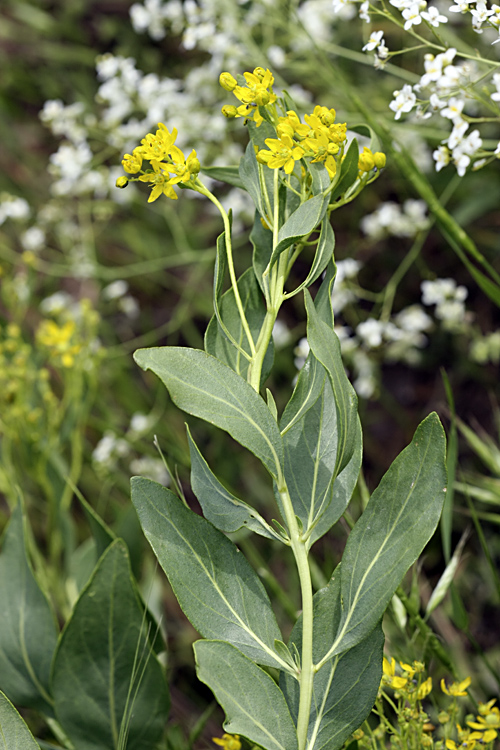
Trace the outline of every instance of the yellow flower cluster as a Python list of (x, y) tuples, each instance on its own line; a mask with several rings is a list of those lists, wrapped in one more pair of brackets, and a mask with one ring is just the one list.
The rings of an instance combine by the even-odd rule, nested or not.
[(220, 738), (212, 737), (212, 741), (219, 746), (223, 748), (223, 750), (241, 750), (241, 742), (238, 734), (232, 735), (226, 733)]
[(222, 73), (219, 79), (221, 85), (224, 89), (233, 93), (242, 104), (238, 107), (228, 105), (222, 108), (222, 113), (229, 118), (245, 117), (247, 119), (253, 119), (258, 128), (264, 120), (259, 110), (260, 106), (272, 105), (276, 102), (277, 98), (272, 89), (274, 78), (270, 70), (257, 67), (252, 73), (244, 72), (245, 86), (239, 85), (235, 78), (229, 73)]
[[(276, 129), (277, 138), (265, 138), (266, 149), (259, 150), (256, 155), (257, 160), (272, 169), (283, 169), (288, 176), (293, 173), (297, 161), (306, 158), (313, 163), (323, 163), (331, 179), (335, 177), (338, 165), (342, 161), (346, 140), (347, 123), (335, 123), (336, 111), (323, 106), (316, 105), (313, 112), (305, 115), (303, 123), (294, 109), (286, 111), (286, 115), (280, 116), (276, 104), (277, 98), (272, 89), (274, 78), (270, 70), (259, 67), (252, 72), (244, 72), (245, 85), (239, 85), (237, 80), (229, 73), (225, 72), (220, 75), (221, 86), (226, 90), (231, 92), (243, 103), (239, 107), (225, 106), (221, 111), (229, 118), (244, 117), (248, 120), (253, 120), (258, 128), (264, 120), (263, 112)], [(367, 173), (385, 166), (385, 155), (380, 152), (373, 153), (366, 147), (358, 160), (360, 173)]]
[[(178, 199), (173, 186), (179, 183), (185, 184), (195, 181), (200, 169), (200, 164), (194, 149), (186, 159), (181, 149), (174, 144), (178, 133), (175, 127), (171, 133), (163, 123), (158, 123), (158, 129), (155, 134), (149, 133), (141, 141), (141, 145), (135, 148), (131, 154), (125, 154), (121, 164), (127, 173), (132, 175), (142, 172), (136, 180), (149, 183), (152, 189), (148, 202), (154, 201), (163, 194), (172, 199)], [(121, 177), (117, 181), (117, 187), (125, 187), (128, 182), (127, 178)], [(149, 161), (150, 165), (146, 171), (142, 169), (144, 161)]]
[(423, 683), (420, 679), (414, 682), (415, 675), (424, 673), (425, 666), (422, 662), (414, 661), (411, 665), (399, 661), (399, 666), (401, 670), (401, 675), (396, 674), (396, 664), (394, 658), (388, 659), (383, 657), (383, 670), (382, 685), (386, 685), (406, 695), (412, 694), (418, 700), (423, 700), (432, 690), (432, 677), (428, 677)]
[(74, 320), (69, 320), (61, 326), (51, 320), (43, 320), (40, 324), (37, 331), (37, 341), (40, 346), (46, 348), (52, 357), (59, 359), (64, 368), (69, 368), (73, 366), (75, 356), (80, 352), (82, 348), (80, 343), (75, 343), (76, 324)]

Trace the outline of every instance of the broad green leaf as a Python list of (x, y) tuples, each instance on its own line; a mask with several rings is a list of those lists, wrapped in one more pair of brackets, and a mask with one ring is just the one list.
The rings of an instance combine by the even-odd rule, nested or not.
[(266, 592), (259, 578), (246, 559), (226, 536), (206, 520), (189, 509), (171, 492), (162, 486), (144, 478), (135, 477), (131, 479), (132, 499), (145, 534), (166, 574), (183, 611), (199, 633), (207, 638), (223, 638), (236, 646), (253, 660), (268, 666), (282, 667), (281, 661), (274, 651), (274, 640), (282, 638)]
[(283, 447), (279, 429), (266, 404), (251, 386), (229, 367), (203, 351), (182, 347), (162, 347), (138, 350), (134, 354), (134, 360), (145, 370), (151, 369), (165, 384), (174, 403), (188, 413), (201, 418), (227, 431), (233, 438), (253, 452), (262, 462), (274, 478), (278, 477), (283, 460)]
[(239, 175), (239, 168), (236, 164), (235, 166), (220, 166), (202, 167), (201, 172), (214, 179), (239, 188), (246, 189)]
[(54, 661), (52, 683), (57, 718), (77, 750), (115, 749), (119, 747), (120, 732), (126, 731), (129, 740), (122, 746), (133, 750), (153, 750), (162, 735), (168, 712), (169, 699), (164, 673), (151, 648), (147, 635), (148, 623), (132, 577), (126, 546), (122, 540), (116, 540), (108, 548), (98, 563), (90, 580), (80, 596), (62, 633)]
[(3, 536), (2, 551), (0, 555), (0, 599), (2, 613), (0, 617), (0, 687), (15, 704), (36, 709), (53, 716), (53, 702), (49, 688), (50, 668), (58, 637), (55, 617), (47, 599), (37, 583), (27, 554), (22, 504), (20, 500), (13, 511)]
[(335, 246), (335, 236), (328, 217), (325, 217), (322, 222), (320, 235), (312, 265), (305, 281), (298, 286), (293, 292), (287, 294), (288, 297), (295, 295), (303, 289), (308, 287), (321, 275), (332, 258)]
[(381, 617), (406, 572), (419, 556), (437, 526), (446, 492), (445, 437), (442, 426), (436, 414), (432, 412), (419, 426), (410, 445), (399, 454), (384, 476), (350, 535), (343, 555), (341, 572), (342, 616), (334, 642), (329, 653), (329, 658), (356, 645), (370, 632)]
[(307, 238), (316, 228), (322, 221), (326, 211), (328, 201), (322, 194), (318, 194), (301, 204), (290, 216), (281, 227), (278, 234), (278, 244), (274, 249), (270, 261), (270, 266), (274, 265), (280, 254), (294, 243), (303, 238)]
[(354, 450), (350, 460), (343, 470), (337, 475), (334, 481), (331, 501), (324, 512), (319, 518), (316, 524), (313, 528), (308, 544), (309, 548), (316, 541), (329, 531), (329, 530), (340, 518), (348, 506), (357, 483), (361, 467), (363, 450), (362, 449), (362, 434), (361, 425), (358, 416), (357, 423), (357, 428), (355, 438)]
[(338, 440), (335, 474), (340, 473), (350, 461), (353, 454), (357, 427), (357, 398), (353, 388), (347, 377), (342, 360), (339, 340), (331, 327), (321, 320), (307, 290), (304, 291), (307, 315), (308, 319), (307, 328), (308, 341), (315, 356), (324, 366), (331, 380), (337, 411), (337, 422)]
[[(216, 316), (212, 316), (205, 334), (205, 351), (229, 366), (246, 380), (249, 364), (249, 360), (230, 342), (222, 330)], [(254, 342), (257, 342), (266, 314), (266, 307), (258, 284), (253, 269), (249, 267), (238, 280), (238, 288), (244, 311)], [(244, 331), (234, 295), (234, 291), (231, 286), (218, 302), (218, 314), (232, 337), (250, 356), (251, 352), (247, 337)], [(274, 350), (272, 340), (265, 355), (261, 379), (261, 384), (266, 380), (272, 367), (274, 356)]]
[(332, 292), (337, 270), (333, 258), (328, 265), (322, 282), (315, 297), (314, 306), (320, 319), (332, 329), (334, 326), (334, 315), (332, 301)]
[(281, 433), (283, 436), (299, 421), (318, 399), (323, 389), (325, 380), (327, 376), (326, 371), (319, 361), (314, 356), (312, 352), (309, 352), (306, 361), (299, 373), (296, 385), (290, 399), (283, 412), (280, 422)]
[(198, 678), (210, 688), (227, 715), (224, 728), (228, 733), (241, 735), (266, 750), (297, 750), (297, 735), (289, 710), (282, 692), (272, 678), (231, 645), (223, 641), (196, 641), (194, 648)]
[[(358, 645), (327, 661), (314, 676), (313, 694), (308, 732), (307, 750), (337, 750), (355, 729), (359, 727), (370, 712), (377, 696), (382, 673), (382, 654), (384, 637), (380, 623)], [(316, 593), (313, 600), (314, 624), (313, 658), (316, 663), (323, 657), (332, 643), (338, 626), (341, 612), (340, 595), (340, 577), (338, 569), (327, 586)], [(299, 703), (298, 683), (289, 675), (281, 674), (280, 682), (293, 717), (297, 718)], [(302, 635), (302, 616), (292, 630), (289, 644), (301, 651)]]
[(341, 171), (339, 179), (332, 191), (329, 197), (330, 204), (332, 204), (347, 191), (356, 180), (358, 176), (359, 168), (358, 169), (359, 153), (357, 140), (354, 138), (351, 143), (341, 164)]
[(282, 541), (281, 537), (273, 530), (256, 510), (246, 503), (233, 495), (225, 488), (211, 470), (201, 454), (187, 427), (188, 438), (191, 460), (191, 487), (201, 506), (205, 517), (210, 522), (218, 529), (227, 533), (232, 533), (243, 527), (247, 528), (262, 536)]
[(307, 162), (307, 168), (311, 175), (312, 179), (313, 194), (315, 195), (321, 193), (328, 188), (331, 183), (331, 178), (324, 164), (316, 162)]
[(32, 733), (16, 709), (4, 694), (0, 691), (0, 750), (40, 750), (40, 747), (33, 737)]

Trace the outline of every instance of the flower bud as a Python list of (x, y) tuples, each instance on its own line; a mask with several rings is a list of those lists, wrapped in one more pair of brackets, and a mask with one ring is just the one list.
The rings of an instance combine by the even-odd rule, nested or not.
[(238, 111), (236, 107), (232, 105), (226, 105), (222, 107), (222, 113), (226, 118), (231, 119), (236, 118), (238, 115)]
[(369, 172), (375, 167), (374, 156), (369, 148), (364, 147), (362, 154), (360, 154), (358, 163), (358, 167), (360, 171), (365, 172)]
[(378, 169), (384, 168), (386, 165), (386, 156), (384, 153), (380, 152), (376, 152), (373, 154), (373, 158), (375, 166)]
[(264, 77), (266, 73), (266, 71), (263, 67), (259, 66), (253, 70), (253, 74), (261, 81)]
[(231, 74), (227, 72), (222, 72), (219, 78), (219, 82), (222, 88), (230, 92), (234, 90), (237, 85), (237, 81)]
[(117, 188), (125, 188), (128, 184), (128, 180), (125, 176), (122, 176), (118, 177), (115, 184)]

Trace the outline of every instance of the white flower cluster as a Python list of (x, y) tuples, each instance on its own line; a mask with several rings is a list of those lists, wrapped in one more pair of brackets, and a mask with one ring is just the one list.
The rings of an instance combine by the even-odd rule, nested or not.
[(422, 301), (424, 305), (429, 306), (435, 305), (435, 316), (444, 323), (446, 327), (452, 328), (456, 326), (460, 326), (464, 321), (466, 313), (464, 304), (468, 294), (467, 288), (461, 285), (457, 285), (454, 279), (450, 278), (423, 281), (421, 285), (422, 295)]
[(18, 220), (22, 221), (27, 219), (30, 215), (31, 211), (28, 203), (25, 199), (5, 193), (0, 194), (0, 227), (8, 219)]
[(374, 240), (378, 240), (389, 235), (400, 237), (413, 237), (421, 230), (428, 226), (428, 219), (426, 215), (427, 204), (421, 200), (407, 199), (402, 206), (392, 201), (381, 203), (373, 213), (367, 215), (361, 219), (360, 225), (363, 232)]

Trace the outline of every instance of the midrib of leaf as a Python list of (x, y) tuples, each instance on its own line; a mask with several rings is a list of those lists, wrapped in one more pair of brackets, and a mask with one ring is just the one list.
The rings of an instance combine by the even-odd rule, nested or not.
[[(154, 506), (153, 506), (160, 514), (172, 527), (185, 543), (191, 550), (195, 559), (197, 560), (219, 595), (242, 629), (250, 635), (259, 646), (263, 650), (275, 660), (281, 664), (281, 668), (287, 671), (296, 678), (296, 674), (284, 660), (264, 643), (254, 631), (250, 629), (235, 610), (227, 599), (218, 585), (215, 579), (204, 563), (203, 559), (199, 556), (190, 543), (179, 531), (168, 517), (162, 513)], [(198, 595), (190, 589), (189, 590), (194, 597), (198, 600)], [(218, 616), (225, 616), (217, 612)]]
[[(210, 400), (219, 402), (227, 408), (228, 406), (252, 425), (264, 439), (271, 451), (277, 470), (277, 478), (281, 478), (281, 467), (280, 462), (273, 445), (264, 431), (260, 427), (257, 422), (254, 421), (247, 412), (238, 407), (232, 403), (228, 402), (224, 399), (219, 397), (196, 386), (190, 384), (189, 387), (209, 398)], [(174, 375), (170, 375), (171, 378), (184, 385), (185, 383), (178, 377)], [(235, 398), (234, 394), (231, 395)]]
[[(314, 404), (307, 405), (309, 394), (313, 391), (314, 377), (310, 384), (309, 389), (307, 393), (304, 398), (302, 405), (296, 414), (281, 432), (281, 435), (284, 436), (288, 431), (302, 416), (302, 414), (309, 410)], [(326, 372), (324, 376), (326, 378)]]
[[(29, 675), (33, 683), (43, 698), (52, 706), (54, 705), (53, 698), (48, 694), (43, 686), (38, 679), (30, 660), (25, 640), (25, 626), (24, 628), (26, 609), (26, 603), (25, 599), (26, 591), (26, 578), (24, 578), (23, 599), (23, 604), (20, 609), (19, 614), (19, 636), (22, 656)], [(23, 575), (26, 576), (26, 569)]]
[[(221, 692), (237, 705), (241, 712), (255, 724), (272, 742), (279, 750), (287, 750), (281, 743), (277, 741), (273, 734), (263, 725), (256, 719), (255, 715), (248, 712), (240, 703), (235, 700), (233, 695), (229, 693), (221, 686), (220, 687)], [(224, 702), (220, 701), (221, 705)]]
[(314, 461), (314, 474), (312, 490), (310, 502), (310, 507), (307, 531), (311, 531), (314, 523), (317, 518), (323, 504), (323, 499), (320, 505), (318, 511), (315, 511), (315, 502), (317, 481), (320, 463), (321, 448), (322, 444), (321, 440), (324, 417), (324, 389), (320, 397), (322, 400), (322, 406), (320, 424), (318, 430), (319, 437), (316, 449), (316, 455)]
[[(414, 481), (413, 481), (406, 499), (395, 519), (390, 530), (386, 535), (377, 554), (373, 559), (369, 565), (359, 584), (354, 596), (347, 616), (342, 629), (331, 647), (327, 653), (316, 666), (316, 672), (326, 663), (346, 633), (350, 622), (354, 613), (362, 591), (364, 583), (372, 569), (380, 557), (394, 531), (395, 528), (411, 497), (424, 463), (424, 459), (429, 449), (428, 446), (420, 462), (420, 466), (418, 472)], [(394, 495), (398, 494), (395, 491)]]
[(114, 594), (112, 593), (109, 600), (109, 605), (110, 609), (108, 623), (109, 665), (109, 674), (108, 697), (110, 709), (110, 715), (111, 729), (115, 748), (118, 741), (118, 729), (116, 725), (115, 706), (115, 696), (114, 673), (115, 669), (114, 648), (113, 626), (112, 628), (114, 605)]
[(330, 675), (325, 688), (320, 710), (317, 713), (315, 724), (308, 746), (308, 750), (312, 750), (314, 746), (324, 714), (324, 711), (329, 692), (339, 660), (339, 656), (337, 655), (332, 663)]

